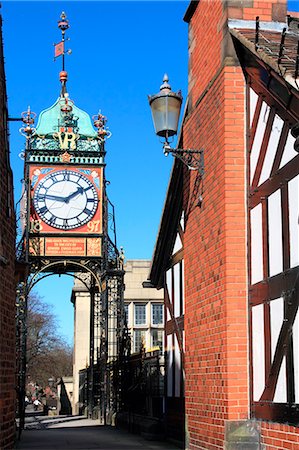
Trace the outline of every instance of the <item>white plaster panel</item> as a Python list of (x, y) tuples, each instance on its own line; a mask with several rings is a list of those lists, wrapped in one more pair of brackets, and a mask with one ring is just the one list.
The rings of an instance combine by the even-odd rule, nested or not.
[(272, 128), (267, 148), (263, 166), (260, 177), (259, 184), (261, 184), (269, 178), (273, 164), (279, 140), (284, 123), (282, 119), (276, 114), (274, 119)]
[[(168, 292), (170, 303), (172, 303), (172, 271), (170, 268), (166, 273), (166, 284)], [(166, 320), (169, 321), (171, 318), (168, 308), (166, 308), (167, 310)]]
[(298, 223), (299, 217), (299, 175), (298, 175), (288, 182), (288, 188), (289, 210), (289, 223), (290, 245), (290, 266), (293, 267), (299, 265), (299, 227)]
[(263, 304), (252, 307), (252, 346), (253, 368), (253, 395), (254, 401), (259, 401), (264, 389), (265, 385), (265, 355), (264, 332), (264, 313)]
[(277, 382), (275, 393), (273, 400), (274, 403), (285, 403), (287, 402), (287, 398), (286, 377), (286, 358), (284, 355), (282, 362)]
[(173, 387), (173, 335), (168, 335), (167, 338), (167, 395), (168, 397), (172, 397)]
[(294, 368), (294, 372), (295, 392), (295, 403), (299, 403), (299, 313), (297, 312), (293, 327), (293, 348)]
[(268, 105), (263, 101), (262, 105), (255, 135), (251, 151), (250, 158), (250, 182), (252, 182), (256, 168), (257, 163), (263, 139), (268, 118), (270, 109)]
[[(284, 302), (283, 298), (279, 298), (274, 300), (270, 304), (270, 315), (271, 337), (271, 362), (273, 362), (276, 347), (277, 343), (284, 317)], [(276, 388), (274, 397), (273, 401), (278, 403), (282, 402), (286, 402), (287, 395), (286, 388), (286, 362), (284, 357), (282, 363), (280, 370)]]
[(174, 315), (175, 317), (179, 317), (180, 315), (180, 267), (179, 263), (173, 266), (174, 286)]
[(174, 254), (178, 251), (182, 249), (182, 242), (178, 233), (177, 234), (173, 250), (173, 254)]
[(250, 127), (252, 127), (252, 124), (256, 107), (258, 99), (258, 96), (255, 91), (254, 91), (251, 87), (249, 91), (250, 95)]
[(279, 168), (283, 167), (285, 165), (296, 156), (299, 154), (294, 150), (293, 144), (294, 146), (295, 139), (291, 134), (290, 130), (288, 136), (286, 143)]
[(263, 279), (263, 246), (262, 223), (262, 205), (258, 204), (256, 207), (251, 210), (251, 284), (257, 283)]
[(177, 337), (178, 336), (174, 335), (175, 346), (174, 351), (175, 359), (174, 363), (175, 371), (175, 397), (180, 397), (181, 393), (181, 388), (180, 390), (181, 382), (181, 356), (178, 343)]
[(268, 197), (268, 209), (269, 243), (269, 275), (272, 276), (282, 272), (283, 268), (283, 254), (282, 231), (282, 225), (281, 202), (281, 192), (279, 188), (277, 191), (276, 191)]
[(185, 227), (184, 216), (184, 211), (182, 211), (180, 222), (181, 227), (184, 232)]

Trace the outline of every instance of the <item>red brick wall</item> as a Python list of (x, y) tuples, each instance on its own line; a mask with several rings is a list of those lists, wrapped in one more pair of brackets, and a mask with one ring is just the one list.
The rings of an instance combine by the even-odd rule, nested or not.
[[(244, 0), (242, 9), (239, 1), (228, 1), (228, 9), (224, 8), (222, 2), (204, 0), (200, 1), (189, 23), (189, 49), (190, 53), (189, 72), (189, 107), (183, 130), (183, 148), (204, 149), (205, 173), (203, 183), (197, 190), (196, 174), (185, 169), (184, 178), (184, 206), (186, 218), (184, 253), (185, 265), (186, 401), (186, 418), (188, 449), (222, 449), (224, 445), (226, 420), (250, 419), (249, 398), (247, 274), (247, 252), (245, 126), (245, 80), (232, 49), (226, 26), (228, 17), (252, 20), (258, 15), (261, 20), (285, 20), (286, 1), (256, 1)], [(276, 424), (261, 423), (261, 441), (270, 449), (299, 448), (297, 428)], [(200, 209), (197, 205), (198, 193), (203, 189), (203, 202)]]
[(6, 120), (6, 96), (5, 77), (3, 63), (3, 57), (1, 23), (1, 16), (0, 19), (0, 112), (0, 221), (0, 257), (4, 258), (0, 263), (0, 449), (12, 449), (15, 436), (15, 349), (15, 280), (14, 276), (15, 268), (15, 221), (13, 205), (13, 197), (12, 176), (9, 164), (6, 130), (7, 125)]
[[(185, 201), (187, 219), (184, 244), (185, 266), (185, 288), (186, 302), (185, 319), (186, 341), (186, 406), (188, 429), (190, 436), (190, 448), (222, 448), (224, 436), (224, 421), (248, 418), (248, 384), (246, 268), (245, 213), (245, 191), (244, 116), (244, 86), (241, 69), (233, 67), (224, 67), (208, 94), (187, 122), (184, 131), (185, 140), (184, 146), (194, 148), (205, 148), (205, 171), (203, 199), (202, 207), (193, 209), (191, 193), (195, 175), (191, 173), (191, 179), (185, 181)], [(198, 128), (199, 123), (201, 132), (197, 134), (197, 139), (188, 139)], [(235, 136), (236, 129), (240, 132)]]
[[(230, 18), (248, 20), (255, 20), (258, 15), (261, 21), (278, 21), (285, 22), (287, 13), (287, 4), (286, 0), (247, 0), (243, 1), (228, 0), (228, 17)], [(242, 2), (244, 6), (242, 8)]]
[(281, 449), (298, 450), (299, 446), (299, 441), (298, 428), (296, 427), (281, 424), (269, 423), (262, 423), (261, 431), (262, 437), (262, 442), (267, 450), (276, 450)]

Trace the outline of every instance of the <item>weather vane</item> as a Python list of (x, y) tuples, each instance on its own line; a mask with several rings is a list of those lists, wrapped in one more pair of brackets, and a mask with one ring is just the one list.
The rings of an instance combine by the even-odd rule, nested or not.
[(71, 50), (67, 50), (67, 53), (65, 50), (65, 41), (70, 39), (69, 38), (65, 39), (65, 33), (66, 31), (69, 27), (69, 22), (65, 13), (66, 12), (62, 12), (60, 18), (61, 16), (61, 20), (58, 21), (58, 28), (60, 28), (62, 35), (61, 41), (59, 43), (55, 44), (54, 45), (54, 61), (60, 56), (62, 56), (62, 69), (64, 72), (65, 68), (65, 59), (64, 57), (66, 53), (71, 55)]
[(66, 91), (66, 86), (65, 86), (67, 79), (67, 73), (65, 70), (65, 54), (71, 54), (71, 50), (69, 50), (65, 51), (65, 41), (70, 39), (69, 38), (65, 39), (65, 33), (68, 28), (69, 28), (69, 22), (65, 13), (66, 12), (62, 12), (60, 18), (62, 19), (58, 21), (58, 27), (61, 31), (62, 36), (60, 42), (56, 44), (54, 44), (54, 60), (55, 62), (58, 57), (62, 56), (62, 70), (60, 73), (60, 80), (62, 83), (62, 94), (63, 96)]

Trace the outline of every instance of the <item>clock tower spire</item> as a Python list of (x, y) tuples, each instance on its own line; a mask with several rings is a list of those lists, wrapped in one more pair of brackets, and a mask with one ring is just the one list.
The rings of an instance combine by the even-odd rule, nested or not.
[(61, 56), (62, 58), (62, 69), (59, 75), (61, 84), (61, 97), (63, 97), (67, 91), (66, 87), (67, 75), (68, 75), (65, 69), (65, 54), (71, 54), (71, 50), (65, 51), (65, 41), (69, 40), (69, 38), (65, 38), (65, 34), (69, 27), (69, 22), (65, 13), (66, 12), (62, 12), (60, 18), (58, 22), (58, 27), (61, 31), (61, 41), (54, 45), (54, 60)]

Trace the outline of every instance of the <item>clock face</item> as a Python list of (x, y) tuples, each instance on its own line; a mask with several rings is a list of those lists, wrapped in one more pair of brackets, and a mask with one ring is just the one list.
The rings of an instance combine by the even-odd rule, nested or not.
[(90, 221), (93, 217), (97, 209), (98, 203), (98, 199), (97, 192), (92, 182), (85, 176), (78, 172), (64, 169), (51, 173), (46, 176), (38, 183), (34, 193), (33, 200), (35, 210), (42, 221), (52, 227), (64, 230), (70, 230), (80, 227)]

